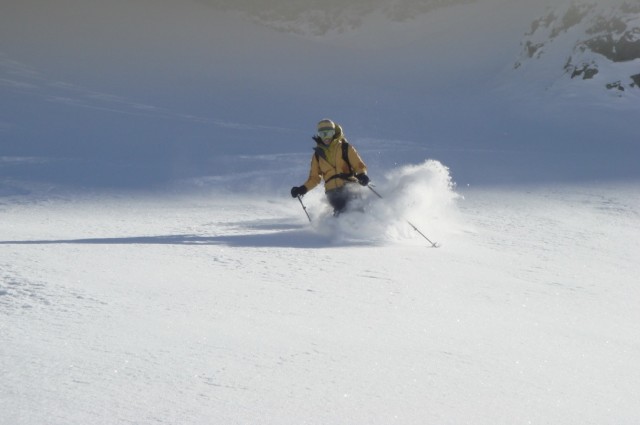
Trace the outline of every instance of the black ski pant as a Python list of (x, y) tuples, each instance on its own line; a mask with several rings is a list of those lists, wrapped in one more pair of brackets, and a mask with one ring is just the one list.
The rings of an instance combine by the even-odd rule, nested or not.
[(336, 216), (345, 211), (348, 206), (350, 201), (360, 198), (359, 194), (354, 189), (350, 187), (349, 188), (350, 184), (348, 184), (339, 188), (330, 190), (326, 192), (327, 199), (334, 210), (334, 214)]

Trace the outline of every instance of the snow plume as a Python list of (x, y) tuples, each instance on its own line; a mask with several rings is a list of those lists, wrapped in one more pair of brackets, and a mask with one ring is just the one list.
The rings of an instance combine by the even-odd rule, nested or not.
[(456, 201), (462, 197), (457, 193), (448, 168), (436, 160), (428, 160), (418, 165), (408, 165), (388, 173), (382, 182), (375, 182), (371, 190), (360, 187), (356, 188), (360, 199), (353, 202), (348, 211), (335, 218), (331, 214), (331, 208), (324, 199), (320, 199), (314, 192), (310, 200), (310, 210), (318, 211), (312, 222), (314, 229), (339, 243), (360, 241), (367, 242), (385, 242), (421, 238), (408, 222), (412, 223), (432, 240), (447, 233), (455, 232), (458, 225)]

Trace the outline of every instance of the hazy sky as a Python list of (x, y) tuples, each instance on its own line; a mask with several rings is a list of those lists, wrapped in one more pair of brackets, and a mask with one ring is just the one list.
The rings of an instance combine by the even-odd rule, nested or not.
[(146, 0), (22, 0), (3, 3), (0, 18), (0, 144), (3, 153), (129, 157), (206, 156), (216, 152), (242, 152), (252, 143), (251, 151), (279, 152), (291, 149), (291, 140), (307, 139), (316, 120), (329, 116), (347, 124), (350, 136), (421, 140), (427, 132), (431, 141), (464, 144), (498, 144), (504, 135), (522, 131), (523, 120), (528, 126), (522, 137), (545, 132), (534, 123), (542, 118), (503, 102), (492, 90), (511, 69), (522, 48), (520, 41), (532, 21), (544, 13), (546, 0), (480, 0), (469, 5), (442, 9), (400, 24), (372, 16), (356, 31), (330, 32), (321, 37), (296, 35), (257, 25), (235, 13), (221, 12), (206, 1)]

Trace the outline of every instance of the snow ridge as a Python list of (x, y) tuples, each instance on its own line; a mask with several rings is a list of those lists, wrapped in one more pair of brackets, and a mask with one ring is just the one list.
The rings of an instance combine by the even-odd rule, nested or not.
[(547, 15), (534, 21), (522, 42), (522, 54), (515, 64), (515, 68), (533, 67), (539, 73), (544, 66), (551, 67), (553, 73), (562, 68), (562, 80), (591, 81), (601, 89), (612, 90), (619, 95), (626, 91), (640, 89), (640, 74), (637, 69), (640, 64), (640, 5), (636, 3), (618, 2), (605, 4), (581, 1), (572, 1), (560, 5), (549, 11)]
[(321, 36), (331, 33), (341, 33), (353, 31), (362, 26), (365, 17), (380, 13), (393, 22), (405, 22), (421, 15), (437, 9), (456, 5), (473, 3), (478, 0), (354, 0), (347, 2), (309, 0), (293, 2), (284, 0), (261, 1), (255, 2), (251, 0), (241, 1), (208, 0), (206, 2), (217, 8), (225, 10), (236, 10), (248, 15), (255, 23), (286, 33), (308, 36)]

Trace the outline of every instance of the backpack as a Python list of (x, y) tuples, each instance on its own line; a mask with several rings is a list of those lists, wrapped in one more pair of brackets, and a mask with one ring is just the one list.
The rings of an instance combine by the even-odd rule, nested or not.
[[(335, 178), (341, 178), (345, 180), (351, 180), (351, 178), (355, 176), (355, 173), (349, 159), (348, 155), (349, 143), (345, 140), (343, 140), (341, 145), (342, 153), (342, 159), (347, 165), (349, 169), (350, 173), (343, 173), (337, 174), (325, 181), (325, 183)], [(324, 152), (321, 148), (314, 148), (316, 160), (319, 160), (321, 156), (326, 159)]]

